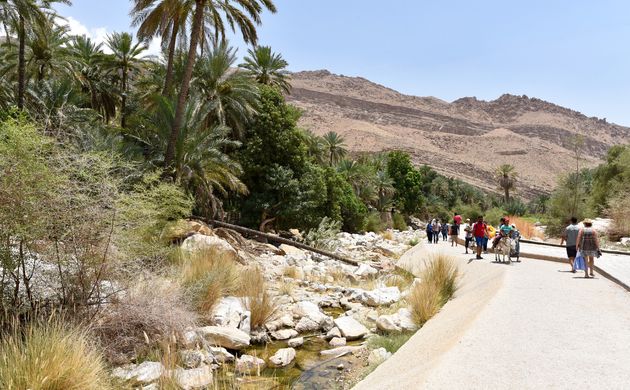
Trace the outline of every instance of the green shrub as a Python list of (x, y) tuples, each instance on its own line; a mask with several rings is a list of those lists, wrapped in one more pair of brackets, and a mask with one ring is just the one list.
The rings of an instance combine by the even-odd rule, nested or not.
[(503, 204), (503, 208), (507, 213), (507, 215), (514, 216), (522, 216), (526, 214), (528, 210), (527, 206), (522, 200), (518, 199), (512, 199), (508, 202)]
[(310, 229), (304, 238), (305, 243), (319, 249), (330, 249), (334, 247), (336, 240), (336, 235), (340, 232), (341, 222), (335, 221), (325, 216), (320, 222), (318, 227), (314, 229)]
[(392, 217), (393, 223), (393, 228), (397, 230), (402, 231), (407, 230), (408, 226), (407, 225), (405, 219), (403, 215), (399, 213), (393, 213)]
[(365, 230), (369, 232), (373, 232), (378, 233), (382, 232), (385, 228), (385, 226), (378, 212), (372, 212), (367, 216), (365, 226)]
[(368, 339), (368, 348), (372, 350), (380, 348), (385, 348), (389, 352), (394, 353), (403, 345), (413, 336), (413, 332), (405, 332), (403, 333), (374, 335)]
[(485, 215), (484, 217), (486, 222), (491, 225), (496, 226), (500, 223), (500, 219), (509, 214), (506, 210), (502, 208), (495, 207), (486, 211)]

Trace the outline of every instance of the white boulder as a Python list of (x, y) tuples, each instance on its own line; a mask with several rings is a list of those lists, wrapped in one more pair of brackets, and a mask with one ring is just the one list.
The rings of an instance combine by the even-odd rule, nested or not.
[(339, 317), (333, 321), (335, 325), (339, 329), (343, 337), (344, 337), (348, 340), (354, 340), (362, 338), (368, 333), (368, 329), (363, 325), (352, 317), (350, 316), (346, 316), (342, 317)]
[(329, 341), (329, 345), (332, 347), (338, 347), (345, 346), (346, 344), (346, 338), (342, 337), (334, 337)]
[(369, 366), (370, 365), (377, 365), (388, 359), (392, 354), (385, 349), (385, 348), (382, 347), (371, 351), (368, 357)]
[(397, 320), (396, 315), (380, 315), (376, 321), (376, 325), (379, 330), (386, 332), (401, 332), (402, 329), (397, 325)]
[(385, 305), (390, 305), (400, 300), (401, 298), (401, 294), (399, 289), (396, 285), (391, 287), (383, 287), (379, 288), (369, 291), (365, 291), (359, 295), (358, 299), (366, 305), (375, 307)]
[(193, 235), (185, 239), (181, 246), (181, 249), (189, 254), (206, 250), (213, 251), (218, 255), (225, 256), (236, 261), (238, 257), (236, 250), (226, 241), (218, 237), (200, 234), (193, 234)]
[(236, 328), (212, 326), (197, 328), (197, 333), (205, 340), (212, 345), (230, 349), (239, 350), (250, 345), (250, 335)]
[(378, 270), (371, 266), (367, 264), (363, 263), (362, 262), (354, 272), (355, 275), (359, 277), (366, 277), (377, 274)]
[(231, 362), (235, 360), (235, 357), (224, 348), (222, 347), (209, 347), (208, 350), (214, 361), (221, 364), (227, 362)]
[(271, 337), (277, 340), (287, 340), (295, 337), (299, 334), (296, 330), (292, 329), (280, 329), (282, 330), (278, 330), (271, 333)]
[(302, 346), (304, 343), (304, 338), (302, 337), (299, 337), (295, 338), (289, 339), (287, 343), (289, 347), (296, 348)]
[(246, 309), (243, 306), (241, 299), (236, 297), (223, 297), (217, 304), (213, 312), (212, 319), (212, 323), (217, 326), (238, 328), (245, 316)]
[(211, 367), (206, 365), (196, 368), (187, 370), (179, 368), (175, 370), (172, 375), (180, 387), (185, 390), (205, 388), (213, 382), (213, 375)]
[(295, 349), (290, 347), (291, 348), (283, 348), (278, 350), (269, 360), (274, 367), (284, 367), (290, 364), (296, 357), (296, 353)]
[(133, 364), (122, 367), (119, 367), (113, 370), (112, 375), (126, 381), (133, 381), (137, 383), (148, 383), (153, 382), (160, 378), (166, 371), (162, 363), (146, 361), (138, 365)]
[(237, 359), (235, 366), (237, 372), (245, 374), (257, 374), (265, 368), (266, 364), (264, 360), (250, 355), (243, 355)]

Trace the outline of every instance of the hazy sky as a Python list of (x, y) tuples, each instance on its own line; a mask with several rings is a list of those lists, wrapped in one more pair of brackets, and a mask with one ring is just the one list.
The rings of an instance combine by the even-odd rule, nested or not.
[[(264, 15), (259, 32), (261, 44), (270, 45), (288, 60), (291, 71), (325, 69), (338, 74), (360, 76), (408, 94), (437, 97), (449, 101), (465, 96), (473, 96), (490, 101), (504, 93), (523, 94), (544, 99), (580, 111), (589, 116), (598, 116), (620, 124), (630, 125), (630, 0), (624, 0), (447, 0), (439, 1), (417, 0), (275, 0), (279, 13)], [(73, 0), (73, 7), (58, 6), (59, 13), (68, 18), (74, 32), (87, 33), (101, 40), (110, 31), (130, 30), (128, 13), (131, 0)], [(241, 55), (247, 50), (238, 40), (234, 40)], [(158, 46), (156, 41), (151, 47), (156, 51)]]

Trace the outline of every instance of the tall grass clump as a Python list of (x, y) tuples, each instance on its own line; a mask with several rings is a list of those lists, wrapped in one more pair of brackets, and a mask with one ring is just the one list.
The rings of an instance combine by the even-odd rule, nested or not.
[(189, 295), (198, 312), (203, 315), (210, 315), (216, 305), (222, 297), (233, 293), (238, 289), (239, 283), (239, 268), (230, 254), (212, 248), (208, 248), (188, 254), (182, 255), (180, 272), (181, 272), (182, 283), (187, 289)]
[(414, 287), (408, 299), (414, 321), (421, 326), (439, 311), (442, 306), (453, 296), (457, 288), (458, 273), (458, 269), (453, 258), (442, 254), (438, 254), (430, 257), (425, 268), (422, 271), (420, 276), (421, 282)]
[(15, 326), (14, 330), (4, 332), (0, 338), (0, 388), (4, 390), (104, 390), (112, 389), (105, 363), (102, 357), (95, 347), (91, 344), (86, 330), (79, 327), (67, 324), (58, 319), (51, 319), (46, 322), (38, 322), (30, 324), (22, 328)]
[(274, 316), (277, 310), (274, 299), (268, 292), (265, 279), (261, 270), (257, 267), (251, 267), (245, 269), (241, 274), (241, 280), (239, 293), (247, 310), (251, 313), (250, 321), (252, 329), (260, 328)]
[(407, 224), (403, 215), (399, 213), (393, 213), (392, 217), (393, 223), (393, 228), (400, 231), (404, 231), (408, 228)]
[(373, 232), (377, 233), (381, 232), (385, 229), (385, 225), (381, 219), (380, 214), (375, 212), (373, 212), (368, 215), (365, 222), (365, 230), (369, 232)]

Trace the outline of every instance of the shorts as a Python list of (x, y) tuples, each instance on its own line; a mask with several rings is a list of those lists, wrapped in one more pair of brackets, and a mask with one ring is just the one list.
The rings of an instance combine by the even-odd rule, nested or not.
[(577, 254), (576, 246), (567, 246), (566, 249), (567, 254), (568, 258), (575, 258)]
[(476, 245), (479, 247), (484, 247), (487, 245), (487, 241), (488, 239), (484, 237), (475, 237)]

